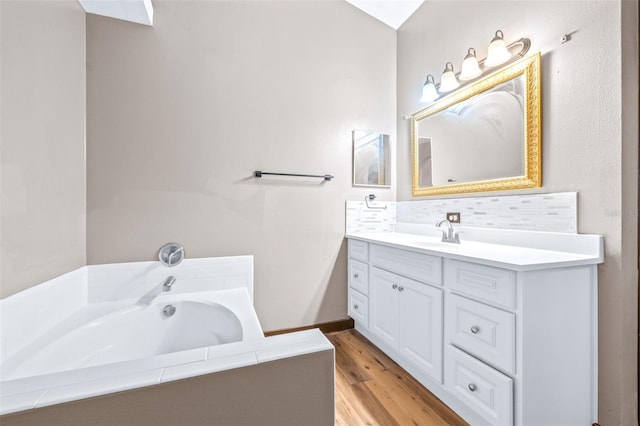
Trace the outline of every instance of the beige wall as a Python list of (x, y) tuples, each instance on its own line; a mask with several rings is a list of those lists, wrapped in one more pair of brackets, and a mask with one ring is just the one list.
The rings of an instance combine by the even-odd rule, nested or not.
[(1, 66), (0, 195), (0, 297), (4, 297), (84, 265), (86, 261), (85, 250), (86, 184), (85, 171), (85, 13), (76, 1), (21, 1), (1, 0), (0, 7)]
[[(343, 240), (345, 199), (361, 199), (370, 191), (387, 200), (395, 199), (395, 189), (352, 188), (350, 130), (369, 129), (395, 134), (395, 82), (396, 32), (343, 1), (154, 1), (154, 26), (150, 28), (97, 16), (87, 15), (87, 146), (88, 194), (87, 252), (89, 264), (155, 259), (158, 248), (169, 240), (183, 243), (188, 257), (255, 254), (255, 306), (265, 331), (346, 319), (346, 247)], [(333, 174), (336, 180), (324, 183), (316, 179), (254, 179), (253, 170)]]
[[(508, 42), (521, 37), (532, 38), (532, 51), (542, 51), (543, 189), (534, 192), (577, 191), (579, 195), (579, 232), (605, 235), (606, 263), (599, 268), (599, 381), (600, 422), (604, 425), (636, 424), (637, 420), (635, 409), (637, 394), (636, 376), (637, 284), (637, 173), (638, 145), (637, 3), (629, 1), (547, 1), (517, 2), (457, 1), (453, 2), (427, 2), (398, 31), (398, 115), (408, 115), (423, 108), (418, 102), (422, 84), (428, 72), (439, 77), (446, 61), (453, 61), (457, 70), (468, 47), (475, 47), (479, 57), (485, 57), (487, 45), (496, 29), (502, 29)], [(411, 200), (409, 123), (401, 120), (398, 125), (398, 200)], [(571, 41), (561, 45), (561, 35), (572, 32)]]

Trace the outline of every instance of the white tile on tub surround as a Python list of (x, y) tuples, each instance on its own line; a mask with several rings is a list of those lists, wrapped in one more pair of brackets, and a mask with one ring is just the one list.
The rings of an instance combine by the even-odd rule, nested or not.
[(157, 355), (147, 358), (123, 361), (119, 362), (41, 375), (3, 381), (0, 388), (3, 395), (19, 394), (34, 390), (40, 390), (78, 384), (87, 381), (94, 381), (116, 376), (124, 376), (144, 371), (155, 370), (174, 365), (203, 361), (207, 359), (207, 348), (196, 348), (188, 350)]
[(87, 303), (88, 294), (87, 285), (87, 268), (83, 267), (55, 278), (0, 300), (0, 333), (2, 337), (2, 362), (54, 327), (59, 323), (73, 314)]
[(47, 390), (43, 390), (7, 395), (0, 387), (0, 412), (3, 415), (11, 413), (35, 408), (38, 401), (46, 394)]
[(141, 387), (153, 385), (160, 383), (162, 369), (156, 369), (133, 374), (121, 375), (64, 386), (51, 389), (36, 403), (36, 408), (102, 395), (109, 393), (118, 392)]
[(89, 302), (101, 302), (142, 297), (162, 292), (162, 283), (170, 276), (174, 276), (177, 280), (171, 291), (175, 293), (182, 293), (246, 287), (253, 301), (253, 256), (232, 256), (227, 257), (186, 259), (180, 264), (170, 268), (157, 261), (153, 262), (139, 262), (99, 265), (92, 265), (88, 267), (89, 293)]
[[(396, 202), (369, 202), (370, 208), (368, 208), (365, 201), (346, 201), (346, 233), (371, 232), (393, 232), (396, 221)], [(386, 209), (381, 208), (386, 206)]]
[(219, 345), (210, 346), (206, 349), (208, 350), (207, 359), (212, 359), (222, 357), (230, 356), (236, 353), (240, 353), (252, 351), (259, 351), (265, 349), (282, 348), (291, 345), (306, 343), (310, 342), (315, 335), (316, 330), (304, 330), (302, 331), (282, 334), (251, 340), (247, 340)]
[(258, 364), (255, 352), (248, 352), (246, 353), (240, 353), (225, 357), (221, 357), (199, 362), (177, 365), (165, 368), (161, 379), (161, 383), (207, 374), (249, 366)]
[(256, 352), (259, 363), (267, 362), (285, 358), (303, 355), (326, 350), (333, 350), (334, 348), (331, 344), (318, 329), (313, 329), (308, 341), (307, 342), (291, 344), (284, 346), (278, 346), (261, 349)]
[(538, 194), (446, 199), (397, 202), (397, 223), (434, 224), (439, 220), (444, 219), (447, 212), (461, 212), (461, 225), (471, 227), (508, 229), (551, 232), (572, 233), (577, 233), (577, 192), (571, 192), (560, 193)]

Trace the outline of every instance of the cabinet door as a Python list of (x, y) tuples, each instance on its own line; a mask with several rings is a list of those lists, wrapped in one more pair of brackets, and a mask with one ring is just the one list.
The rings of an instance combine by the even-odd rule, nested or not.
[(398, 290), (400, 277), (394, 274), (372, 267), (370, 272), (369, 281), (370, 286), (369, 303), (369, 316), (370, 330), (390, 345), (395, 348), (397, 347), (398, 337), (398, 315), (399, 309), (398, 302), (400, 294)]
[(426, 373), (442, 384), (443, 320), (443, 299), (442, 290), (404, 278), (399, 287), (399, 352)]

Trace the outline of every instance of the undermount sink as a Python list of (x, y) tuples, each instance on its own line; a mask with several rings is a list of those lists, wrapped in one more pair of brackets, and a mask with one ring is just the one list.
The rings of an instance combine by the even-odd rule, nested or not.
[(413, 241), (411, 244), (427, 249), (435, 249), (440, 250), (445, 249), (449, 250), (458, 248), (460, 245), (460, 243), (453, 243), (438, 241), (429, 241), (420, 240), (416, 241)]

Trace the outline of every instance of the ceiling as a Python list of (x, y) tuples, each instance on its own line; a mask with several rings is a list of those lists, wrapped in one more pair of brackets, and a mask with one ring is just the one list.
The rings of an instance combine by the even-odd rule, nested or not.
[(85, 12), (114, 18), (150, 26), (153, 26), (153, 8), (151, 0), (78, 0)]
[[(91, 13), (130, 21), (147, 25), (152, 25), (153, 21), (153, 8), (151, 0), (78, 0), (87, 13)], [(397, 30), (406, 20), (425, 0), (346, 0), (346, 1), (370, 15)]]
[(370, 15), (397, 30), (415, 11), (425, 0), (345, 0)]

